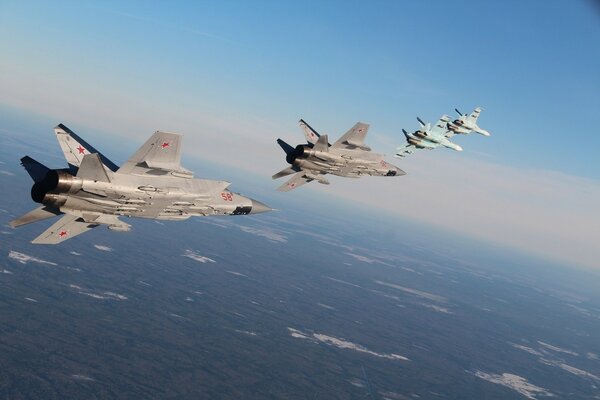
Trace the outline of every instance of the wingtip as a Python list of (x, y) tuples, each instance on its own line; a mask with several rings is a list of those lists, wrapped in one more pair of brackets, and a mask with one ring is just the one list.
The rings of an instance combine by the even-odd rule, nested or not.
[(70, 130), (65, 124), (61, 123), (60, 123), (54, 127), (54, 130), (62, 130), (66, 132), (69, 132)]

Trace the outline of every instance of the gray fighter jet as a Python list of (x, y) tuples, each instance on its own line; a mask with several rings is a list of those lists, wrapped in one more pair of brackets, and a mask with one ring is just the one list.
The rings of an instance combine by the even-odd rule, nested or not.
[(120, 168), (61, 123), (54, 130), (69, 166), (67, 169), (50, 169), (28, 156), (22, 157), (21, 162), (35, 183), (31, 191), (32, 200), (43, 205), (10, 222), (12, 227), (16, 227), (61, 215), (63, 216), (32, 242), (39, 244), (57, 244), (103, 224), (114, 231), (130, 231), (130, 225), (120, 220), (118, 216), (147, 218), (162, 220), (184, 220), (192, 216), (233, 215), (255, 214), (272, 210), (264, 204), (228, 190), (229, 182), (193, 178), (193, 173), (180, 165), (182, 135), (158, 131)]
[(421, 119), (417, 117), (417, 120), (421, 126), (421, 128), (410, 135), (406, 130), (402, 130), (406, 138), (407, 144), (403, 146), (398, 147), (395, 156), (400, 158), (413, 153), (415, 149), (428, 149), (430, 150), (439, 147), (446, 147), (458, 151), (463, 151), (462, 147), (450, 141), (449, 138), (453, 136), (453, 132), (448, 129), (448, 124), (450, 120), (449, 116), (443, 115), (432, 128), (430, 123), (425, 124)]
[(452, 131), (457, 134), (468, 134), (472, 132), (478, 133), (484, 136), (491, 136), (490, 132), (484, 129), (480, 128), (477, 124), (477, 120), (480, 114), (484, 110), (480, 107), (476, 107), (470, 115), (463, 114), (457, 109), (454, 110), (459, 114), (460, 117), (452, 122), (448, 122), (448, 128)]
[(386, 162), (382, 154), (372, 153), (370, 148), (363, 143), (370, 125), (359, 122), (333, 144), (329, 144), (327, 135), (320, 135), (304, 121), (300, 120), (300, 126), (304, 133), (308, 144), (300, 144), (294, 148), (281, 139), (276, 140), (286, 154), (286, 160), (291, 166), (279, 172), (271, 177), (274, 179), (293, 174), (293, 177), (276, 190), (283, 191), (289, 191), (314, 180), (322, 184), (329, 184), (328, 180), (323, 177), (327, 174), (331, 174), (344, 177), (358, 178), (362, 176), (400, 176), (406, 173), (399, 168)]

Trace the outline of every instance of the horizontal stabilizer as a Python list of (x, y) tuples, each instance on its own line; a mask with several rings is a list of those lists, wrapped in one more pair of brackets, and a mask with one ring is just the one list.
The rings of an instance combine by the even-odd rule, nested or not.
[(82, 179), (97, 181), (102, 182), (110, 182), (107, 172), (102, 163), (100, 156), (96, 153), (92, 154), (86, 154), (83, 158), (80, 165), (79, 169), (76, 176)]
[(33, 180), (37, 183), (41, 182), (43, 180), (50, 169), (45, 166), (32, 158), (28, 156), (24, 156), (26, 157), (21, 158), (21, 163)]
[(283, 149), (286, 154), (289, 154), (293, 152), (294, 151), (294, 147), (291, 146), (281, 139), (277, 139), (277, 142), (282, 149)]
[(88, 231), (99, 225), (94, 223), (87, 223), (77, 216), (66, 214), (30, 243), (37, 244), (58, 244), (77, 235)]
[(11, 221), (10, 224), (12, 228), (16, 228), (24, 225), (48, 219), (60, 214), (62, 213), (57, 210), (42, 206), (35, 209)]
[(283, 192), (289, 191), (294, 189), (304, 184), (312, 181), (312, 179), (306, 178), (305, 175), (305, 171), (300, 171), (284, 184), (277, 188), (278, 191)]
[(288, 167), (273, 175), (272, 178), (272, 179), (276, 179), (289, 175), (296, 173), (298, 171), (292, 167)]

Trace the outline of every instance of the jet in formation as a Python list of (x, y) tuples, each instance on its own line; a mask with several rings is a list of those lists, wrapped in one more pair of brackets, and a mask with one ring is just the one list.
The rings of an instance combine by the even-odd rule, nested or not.
[(228, 190), (229, 182), (194, 178), (193, 173), (180, 165), (182, 138), (180, 134), (156, 131), (126, 163), (119, 167), (61, 123), (54, 130), (69, 167), (65, 169), (50, 169), (28, 156), (22, 157), (21, 162), (34, 182), (31, 192), (32, 200), (43, 205), (10, 222), (11, 226), (16, 227), (61, 215), (59, 220), (31, 242), (39, 244), (57, 244), (103, 224), (114, 231), (130, 231), (130, 226), (118, 217), (137, 217), (161, 220), (184, 220), (192, 216), (237, 215), (255, 214), (272, 210), (267, 205)]
[(330, 184), (324, 175), (331, 174), (343, 177), (358, 178), (364, 176), (400, 176), (406, 174), (401, 169), (385, 161), (384, 155), (371, 152), (371, 149), (363, 143), (370, 125), (361, 122), (357, 123), (332, 145), (328, 141), (328, 134), (320, 135), (304, 121), (300, 119), (299, 123), (308, 143), (293, 147), (281, 139), (276, 140), (286, 154), (286, 161), (291, 165), (271, 177), (275, 179), (290, 175), (294, 176), (276, 190), (283, 191), (289, 191), (314, 180), (322, 184)]
[(482, 110), (479, 106), (469, 115), (460, 113), (460, 111), (456, 110), (460, 117), (453, 122), (448, 115), (443, 115), (432, 128), (429, 123), (425, 124), (421, 119), (417, 117), (419, 123), (422, 127), (413, 133), (408, 133), (405, 129), (402, 130), (406, 139), (407, 143), (403, 146), (398, 147), (395, 156), (401, 158), (413, 153), (418, 149), (433, 149), (439, 147), (444, 147), (459, 151), (463, 150), (461, 146), (449, 140), (456, 134), (467, 134), (475, 132), (485, 136), (490, 136), (489, 132), (481, 128), (477, 125), (477, 120)]
[(491, 136), (490, 132), (484, 129), (480, 128), (477, 124), (477, 120), (480, 114), (484, 110), (480, 107), (476, 107), (470, 115), (463, 114), (457, 109), (454, 110), (459, 114), (459, 118), (453, 121), (448, 123), (448, 129), (457, 134), (468, 134), (474, 132), (480, 134), (484, 136)]
[(417, 119), (421, 126), (421, 128), (414, 132), (410, 133), (403, 129), (402, 130), (406, 138), (407, 144), (397, 148), (396, 157), (403, 157), (414, 152), (417, 149), (433, 149), (439, 147), (446, 147), (458, 151), (463, 151), (462, 147), (452, 142), (448, 138), (453, 135), (446, 125), (451, 121), (449, 117), (445, 115), (438, 120), (436, 124), (432, 127), (430, 123), (424, 123), (418, 116)]

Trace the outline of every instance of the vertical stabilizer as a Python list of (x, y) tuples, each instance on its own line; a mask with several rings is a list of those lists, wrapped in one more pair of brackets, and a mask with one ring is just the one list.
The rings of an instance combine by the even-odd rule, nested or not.
[(63, 124), (60, 124), (54, 128), (57, 139), (65, 157), (73, 174), (75, 174), (79, 167), (85, 155), (95, 153), (99, 155), (102, 162), (109, 170), (115, 172), (120, 168), (88, 143)]
[(45, 166), (32, 158), (28, 156), (24, 156), (26, 157), (21, 158), (21, 163), (35, 183), (41, 182), (46, 176), (50, 169)]

